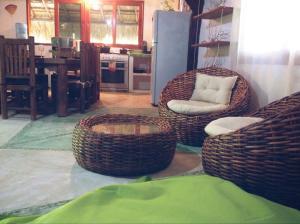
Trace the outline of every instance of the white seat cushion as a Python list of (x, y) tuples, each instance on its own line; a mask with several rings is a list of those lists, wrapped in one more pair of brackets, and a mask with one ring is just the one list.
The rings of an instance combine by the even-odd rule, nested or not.
[(221, 111), (227, 108), (228, 106), (229, 105), (225, 105), (212, 103), (200, 101), (196, 101), (188, 100), (190, 101), (182, 100), (172, 100), (167, 103), (167, 104), (170, 109), (175, 112), (183, 114), (191, 115), (208, 113), (213, 112)]
[(213, 121), (208, 124), (205, 128), (205, 132), (210, 136), (214, 136), (222, 134), (226, 134), (240, 129), (254, 123), (262, 121), (264, 119), (257, 117), (224, 117), (226, 118), (221, 118)]
[(237, 76), (228, 77), (216, 76), (208, 75), (200, 73), (197, 73), (195, 87), (192, 96), (190, 100), (199, 101), (204, 101), (212, 103), (223, 104), (229, 104), (232, 92), (232, 88), (233, 88), (237, 79)]

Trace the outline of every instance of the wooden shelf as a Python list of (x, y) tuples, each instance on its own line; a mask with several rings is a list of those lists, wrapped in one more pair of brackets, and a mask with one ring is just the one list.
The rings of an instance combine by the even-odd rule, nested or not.
[(222, 17), (220, 16), (225, 16), (231, 14), (233, 11), (233, 7), (221, 6), (217, 8), (211, 10), (195, 16), (194, 15), (193, 19), (214, 19)]
[(193, 43), (192, 47), (203, 47), (212, 48), (219, 47), (228, 46), (230, 45), (230, 41), (212, 41), (210, 42), (205, 42), (194, 44)]

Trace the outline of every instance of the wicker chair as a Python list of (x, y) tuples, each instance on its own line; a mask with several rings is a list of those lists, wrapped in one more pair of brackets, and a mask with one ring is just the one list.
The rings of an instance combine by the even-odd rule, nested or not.
[[(248, 84), (244, 78), (237, 73), (228, 69), (213, 67), (208, 67), (195, 70), (179, 75), (174, 79), (170, 81), (162, 91), (159, 105), (159, 113), (160, 117), (167, 119), (171, 125), (175, 128), (178, 142), (188, 145), (199, 146), (202, 144), (205, 137), (204, 128), (209, 122), (218, 118), (229, 116), (236, 116), (241, 115), (248, 111), (250, 92)], [(205, 74), (217, 76), (239, 76), (233, 91), (229, 107), (225, 110), (206, 114), (194, 115), (188, 115), (177, 113), (169, 109), (167, 105), (168, 102), (173, 99), (180, 100), (188, 100), (192, 95), (195, 85), (196, 75), (197, 71)]]
[(300, 209), (300, 91), (290, 96), (274, 102), (260, 109), (250, 116), (254, 116), (264, 118), (263, 121), (253, 124), (232, 133), (206, 138), (203, 147), (203, 164), (205, 172), (211, 175), (220, 177), (232, 181), (249, 192), (260, 195), (276, 202)]

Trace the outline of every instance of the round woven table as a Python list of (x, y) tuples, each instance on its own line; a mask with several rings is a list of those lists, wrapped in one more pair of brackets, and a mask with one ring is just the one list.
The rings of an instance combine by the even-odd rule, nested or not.
[(72, 146), (74, 155), (79, 165), (84, 168), (91, 171), (107, 175), (120, 176), (134, 176), (152, 173), (166, 168), (171, 162), (174, 156), (176, 145), (176, 134), (167, 121), (159, 118), (134, 115), (113, 114), (107, 115), (95, 115), (81, 120), (76, 126), (73, 133)]

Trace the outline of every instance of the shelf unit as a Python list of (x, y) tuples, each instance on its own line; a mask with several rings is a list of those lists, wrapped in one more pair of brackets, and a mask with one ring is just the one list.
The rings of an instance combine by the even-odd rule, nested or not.
[[(224, 6), (220, 6), (216, 8), (203, 13), (195, 16), (194, 15), (193, 19), (213, 19), (222, 18), (222, 17), (233, 13), (233, 7)], [(201, 47), (212, 48), (229, 46), (230, 45), (230, 41), (224, 41), (220, 40), (214, 41), (210, 40), (206, 42), (196, 43), (191, 46), (194, 47)]]
[(216, 19), (233, 13), (233, 7), (221, 6), (220, 6), (216, 8), (203, 13), (195, 16), (194, 15), (193, 19)]
[(203, 47), (210, 48), (221, 47), (228, 46), (230, 45), (230, 41), (211, 41), (209, 42), (205, 42), (194, 44), (193, 43), (192, 47)]
[[(134, 92), (149, 93), (151, 88), (151, 55), (131, 55), (129, 61), (129, 90), (130, 92)], [(136, 68), (144, 70), (142, 73), (138, 73), (135, 69)]]

